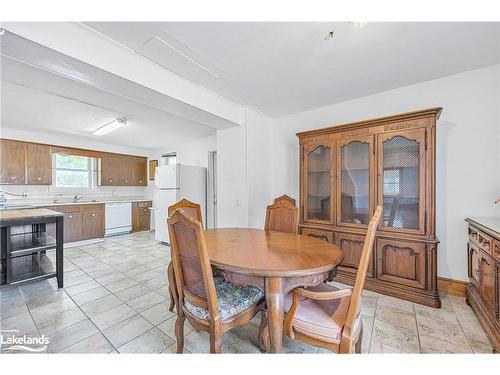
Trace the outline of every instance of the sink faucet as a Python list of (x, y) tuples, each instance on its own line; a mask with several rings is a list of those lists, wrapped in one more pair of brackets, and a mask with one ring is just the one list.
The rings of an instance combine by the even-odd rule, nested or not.
[(83, 195), (79, 197), (78, 194), (76, 194), (73, 199), (73, 202), (76, 203), (81, 199), (85, 197), (84, 195)]

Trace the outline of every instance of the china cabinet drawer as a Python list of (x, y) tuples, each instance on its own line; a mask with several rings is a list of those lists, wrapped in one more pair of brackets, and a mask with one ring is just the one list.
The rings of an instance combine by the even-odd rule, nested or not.
[(312, 237), (324, 240), (328, 242), (333, 243), (334, 241), (334, 237), (333, 232), (325, 231), (312, 228), (303, 228), (301, 229), (302, 235), (306, 235)]

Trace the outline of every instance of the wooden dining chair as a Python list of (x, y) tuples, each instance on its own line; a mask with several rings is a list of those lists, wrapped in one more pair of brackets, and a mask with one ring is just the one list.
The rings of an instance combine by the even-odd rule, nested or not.
[(283, 196), (276, 199), (272, 205), (267, 206), (265, 222), (265, 230), (283, 232), (297, 234), (298, 232), (298, 209), (295, 205), (291, 203), (292, 198), (285, 196)]
[(274, 199), (274, 203), (288, 202), (289, 203), (293, 206), (296, 206), (296, 200), (285, 194), (281, 196)]
[(177, 318), (175, 326), (175, 332), (177, 340), (177, 353), (182, 353), (184, 345), (184, 322), (186, 318), (195, 329), (206, 331), (210, 333), (210, 353), (220, 353), (222, 348), (222, 336), (225, 331), (248, 323), (258, 311), (264, 310), (264, 294), (262, 290), (253, 286), (242, 286), (231, 283), (219, 276), (213, 276), (201, 223), (189, 217), (183, 213), (182, 209), (178, 209), (168, 218), (168, 222), (171, 239), (171, 251), (178, 296), (177, 307)]
[[(203, 220), (202, 216), (201, 207), (199, 204), (192, 202), (186, 199), (183, 199), (178, 202), (168, 207), (168, 216), (170, 216), (179, 208), (183, 210), (184, 214), (198, 221), (203, 225)], [(167, 276), (169, 284), (169, 288), (170, 302), (169, 311), (173, 311), (178, 298), (177, 292), (175, 284), (175, 279), (173, 265), (171, 261), (167, 268)]]
[(375, 233), (382, 214), (382, 207), (378, 206), (369, 224), (359, 264), (353, 289), (338, 289), (328, 284), (322, 283), (316, 286), (307, 288), (297, 288), (287, 295), (285, 299), (285, 308), (287, 312), (284, 323), (284, 333), (292, 339), (298, 339), (310, 344), (339, 353), (351, 353), (354, 347), (356, 353), (360, 353), (363, 329), (361, 315), (361, 297), (365, 282), (368, 265), (371, 257)]

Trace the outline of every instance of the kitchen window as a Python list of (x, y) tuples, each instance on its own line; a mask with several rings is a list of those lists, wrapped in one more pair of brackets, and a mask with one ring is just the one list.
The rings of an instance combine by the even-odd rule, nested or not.
[(58, 154), (54, 154), (53, 161), (53, 186), (54, 190), (68, 190), (75, 191), (90, 190), (95, 188), (95, 179), (94, 172), (95, 158), (76, 155)]

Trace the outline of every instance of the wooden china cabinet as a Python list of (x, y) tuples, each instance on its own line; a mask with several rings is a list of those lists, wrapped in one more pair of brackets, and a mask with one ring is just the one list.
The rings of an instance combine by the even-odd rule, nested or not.
[(437, 272), (436, 255), (438, 240), (435, 234), (435, 125), (442, 108), (433, 108), (425, 110), (298, 133), (300, 148), (300, 221), (299, 226), (301, 233), (335, 243), (343, 252), (344, 260), (338, 271), (336, 281), (353, 284), (365, 237), (368, 223), (377, 205), (383, 205), (383, 218), (377, 231), (374, 251), (368, 270), (367, 289), (434, 307), (441, 307), (437, 287)]

